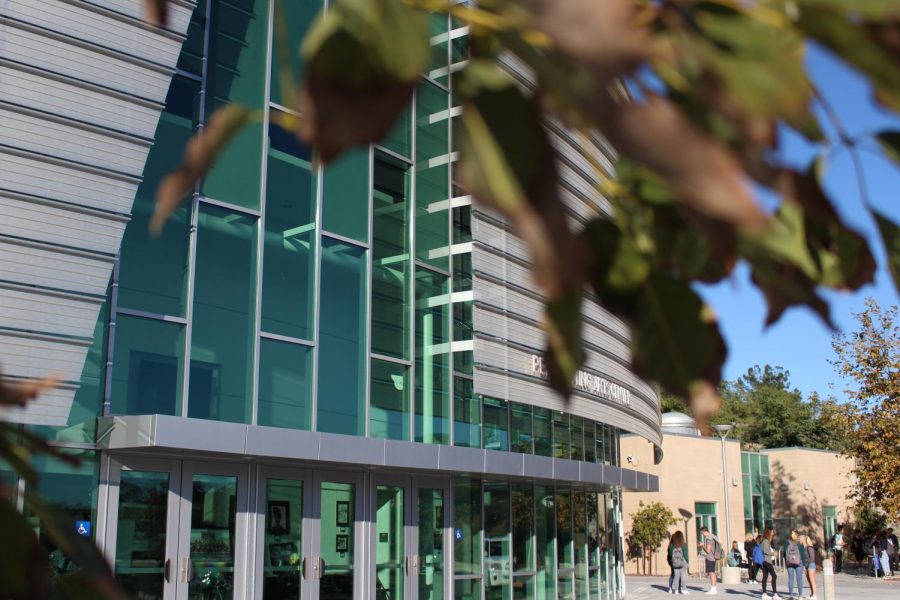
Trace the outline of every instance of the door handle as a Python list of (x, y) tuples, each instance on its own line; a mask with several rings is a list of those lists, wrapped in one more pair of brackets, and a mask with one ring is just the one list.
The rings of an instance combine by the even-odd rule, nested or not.
[(184, 557), (181, 562), (180, 575), (181, 582), (188, 583), (192, 581), (195, 575), (193, 562), (190, 558)]
[(166, 558), (164, 565), (164, 578), (167, 584), (171, 581), (171, 558)]
[(306, 579), (306, 557), (304, 556), (301, 560), (301, 575), (303, 579)]
[(319, 567), (320, 565), (319, 574), (319, 579), (322, 579), (324, 576), (326, 567), (326, 563), (324, 559), (320, 556), (319, 559)]
[(404, 559), (404, 575), (408, 575), (409, 573), (409, 557), (407, 554)]

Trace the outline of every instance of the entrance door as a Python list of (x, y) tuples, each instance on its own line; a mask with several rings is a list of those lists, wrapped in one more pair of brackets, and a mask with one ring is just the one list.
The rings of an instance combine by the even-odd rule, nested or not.
[(364, 511), (362, 477), (354, 473), (328, 472), (316, 472), (313, 477), (311, 535), (311, 580), (309, 599), (314, 600), (350, 600), (364, 597), (364, 545), (365, 533), (363, 515)]
[(449, 597), (448, 556), (446, 550), (449, 544), (450, 516), (445, 507), (450, 498), (446, 480), (423, 477), (376, 477), (373, 483), (372, 504), (372, 533), (369, 552), (372, 572), (368, 595), (361, 597), (379, 600), (443, 600)]
[(247, 467), (230, 464), (150, 460), (139, 458), (125, 458), (110, 460), (110, 480), (106, 534), (106, 552), (113, 560), (116, 577), (125, 589), (137, 597), (148, 600), (187, 600), (212, 598), (226, 600), (246, 597), (245, 548)]

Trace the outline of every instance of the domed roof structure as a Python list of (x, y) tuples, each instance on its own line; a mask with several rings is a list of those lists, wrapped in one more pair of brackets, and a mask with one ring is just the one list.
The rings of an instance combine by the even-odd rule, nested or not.
[(679, 412), (673, 411), (662, 414), (661, 418), (662, 424), (662, 430), (664, 434), (672, 434), (700, 436), (700, 431), (692, 417), (686, 414)]

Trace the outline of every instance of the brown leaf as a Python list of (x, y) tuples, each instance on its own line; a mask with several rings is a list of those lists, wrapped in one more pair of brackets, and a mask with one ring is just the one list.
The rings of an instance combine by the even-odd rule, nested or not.
[(299, 110), (304, 117), (297, 126), (297, 133), (300, 138), (316, 147), (323, 163), (327, 163), (348, 147), (380, 140), (389, 131), (397, 117), (410, 100), (416, 83), (387, 83), (363, 88), (354, 88), (345, 83), (309, 72), (299, 92)]
[(551, 37), (558, 51), (589, 69), (599, 82), (605, 83), (620, 75), (630, 72), (648, 58), (650, 45), (645, 29), (637, 25), (633, 0), (530, 0), (528, 8), (534, 16), (536, 28)]
[(619, 151), (636, 162), (652, 169), (665, 178), (680, 202), (700, 214), (723, 223), (723, 226), (756, 229), (765, 223), (766, 217), (751, 195), (739, 161), (729, 149), (689, 121), (665, 99), (651, 95), (644, 104), (600, 102), (591, 107), (601, 130)]
[(5, 405), (24, 406), (31, 400), (38, 396), (43, 392), (55, 388), (59, 383), (59, 378), (54, 376), (49, 376), (39, 380), (28, 380), (15, 383), (9, 383), (9, 380), (0, 376), (0, 405)]
[(168, 0), (143, 0), (144, 16), (145, 21), (157, 26), (163, 26), (167, 25), (168, 19)]
[(761, 257), (753, 261), (752, 281), (762, 292), (767, 302), (768, 310), (765, 325), (770, 326), (780, 319), (786, 309), (792, 306), (806, 306), (812, 309), (830, 329), (836, 330), (831, 318), (829, 306), (816, 291), (816, 284), (796, 266), (786, 262), (766, 259)]
[(710, 419), (719, 411), (723, 401), (716, 388), (710, 381), (700, 379), (696, 381), (690, 386), (689, 393), (689, 400), (691, 413), (698, 427), (703, 435), (712, 435), (712, 431), (710, 427)]
[(249, 108), (232, 104), (221, 108), (214, 113), (204, 128), (197, 133), (188, 141), (181, 164), (161, 181), (156, 192), (156, 207), (150, 223), (150, 230), (154, 235), (158, 235), (167, 219), (196, 183), (211, 167), (216, 158), (224, 149), (230, 140), (253, 119), (253, 113)]

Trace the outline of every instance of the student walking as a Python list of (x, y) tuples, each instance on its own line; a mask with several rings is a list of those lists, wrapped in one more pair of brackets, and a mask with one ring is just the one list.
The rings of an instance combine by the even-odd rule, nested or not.
[(689, 595), (686, 585), (687, 581), (687, 559), (686, 552), (684, 548), (684, 534), (679, 530), (673, 534), (669, 545), (667, 561), (671, 567), (672, 571), (672, 576), (670, 580), (669, 593), (676, 594)]
[(717, 560), (723, 557), (724, 553), (716, 536), (712, 534), (706, 526), (701, 527), (701, 538), (697, 545), (700, 550), (700, 555), (705, 561), (705, 572), (709, 575), (711, 588), (705, 593), (708, 595), (713, 595), (717, 594), (717, 577), (716, 570)]
[[(783, 545), (782, 550), (788, 574), (789, 590), (790, 599), (798, 599), (803, 597), (803, 572), (807, 563), (805, 547), (800, 541), (799, 537), (799, 533), (796, 529), (792, 529), (789, 538)], [(794, 594), (794, 589), (796, 583), (797, 595)]]
[(816, 577), (817, 567), (818, 549), (814, 539), (808, 535), (805, 537), (806, 553), (806, 575), (811, 589), (811, 593), (807, 600), (817, 600), (816, 589)]
[[(762, 583), (762, 600), (781, 600), (776, 589), (776, 584), (777, 576), (774, 568), (775, 552), (773, 545), (774, 537), (774, 529), (768, 528), (764, 531), (761, 546), (763, 556), (762, 571), (763, 569)], [(766, 593), (766, 584), (769, 577), (771, 577), (771, 596)]]

